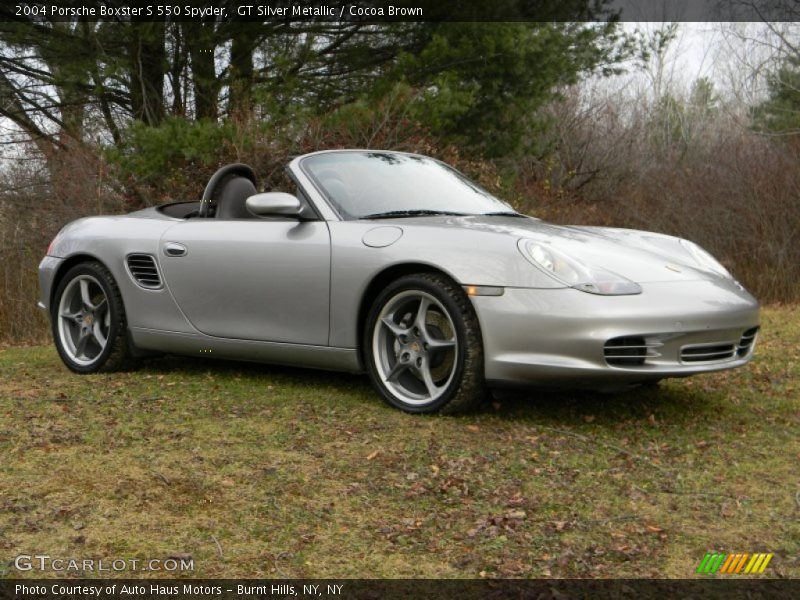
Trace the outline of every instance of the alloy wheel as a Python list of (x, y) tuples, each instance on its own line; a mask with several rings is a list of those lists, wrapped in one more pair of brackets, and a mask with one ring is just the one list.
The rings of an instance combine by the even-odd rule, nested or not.
[(108, 345), (111, 317), (108, 299), (103, 288), (97, 279), (90, 275), (82, 274), (71, 280), (62, 293), (58, 309), (58, 333), (63, 349), (70, 359), (79, 365), (86, 366), (93, 364), (101, 355)]
[(431, 294), (418, 290), (406, 290), (395, 295), (387, 301), (380, 312), (373, 332), (372, 349), (374, 360), (379, 376), (391, 393), (400, 400), (410, 405), (419, 406), (434, 402), (447, 390), (456, 372), (458, 352), (458, 341), (453, 320), (445, 307)]

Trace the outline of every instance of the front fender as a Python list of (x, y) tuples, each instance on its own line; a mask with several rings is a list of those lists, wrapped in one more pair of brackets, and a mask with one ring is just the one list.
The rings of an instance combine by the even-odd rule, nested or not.
[(378, 274), (390, 267), (406, 264), (421, 264), (443, 272), (462, 285), (473, 285), (551, 289), (567, 287), (533, 267), (520, 253), (515, 236), (500, 236), (490, 232), (459, 229), (447, 230), (416, 225), (391, 225), (403, 229), (403, 234), (394, 242), (381, 247), (368, 246), (363, 242), (364, 234), (385, 225), (353, 221), (349, 222), (329, 222), (332, 243), (331, 268), (330, 345), (351, 348), (357, 347), (358, 315), (361, 301), (370, 283)]

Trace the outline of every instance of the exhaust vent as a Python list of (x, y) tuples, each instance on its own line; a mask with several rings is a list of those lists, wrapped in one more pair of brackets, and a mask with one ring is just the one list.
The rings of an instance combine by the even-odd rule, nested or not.
[(130, 273), (134, 280), (142, 287), (148, 289), (158, 289), (162, 287), (161, 278), (155, 260), (151, 255), (143, 254), (132, 254), (127, 257), (127, 266)]

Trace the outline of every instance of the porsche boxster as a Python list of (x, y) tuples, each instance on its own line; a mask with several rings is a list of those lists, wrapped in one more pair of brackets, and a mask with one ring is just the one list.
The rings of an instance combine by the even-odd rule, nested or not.
[(71, 222), (56, 235), (39, 267), (40, 306), (49, 316), (56, 348), (66, 367), (80, 374), (120, 369), (141, 355), (169, 353), (368, 373), (378, 393), (391, 404), (408, 412), (457, 411), (473, 406), (498, 386), (618, 388), (741, 366), (752, 359), (759, 325), (759, 304), (713, 256), (691, 241), (657, 233), (601, 227), (556, 226), (518, 212), (444, 163), (421, 155), (375, 150), (334, 150), (299, 156), (287, 165), (287, 189), (259, 193), (255, 172), (244, 164), (227, 165), (211, 176), (200, 201), (174, 202), (122, 215), (90, 217)]

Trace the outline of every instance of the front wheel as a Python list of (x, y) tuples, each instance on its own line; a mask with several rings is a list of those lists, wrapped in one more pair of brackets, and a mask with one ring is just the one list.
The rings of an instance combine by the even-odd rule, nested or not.
[(368, 316), (363, 343), (368, 372), (374, 385), (388, 403), (407, 412), (424, 413), (439, 411), (452, 413), (467, 410), (478, 404), (486, 396), (483, 374), (483, 352), (481, 334), (476, 315), (468, 298), (459, 286), (443, 275), (422, 273), (402, 277), (385, 288), (375, 301)]
[(128, 341), (126, 317), (120, 292), (110, 272), (100, 262), (79, 263), (67, 272), (57, 288), (51, 310), (52, 330), (57, 350), (62, 360), (69, 369), (78, 373), (89, 373), (119, 370), (129, 366), (131, 359)]

